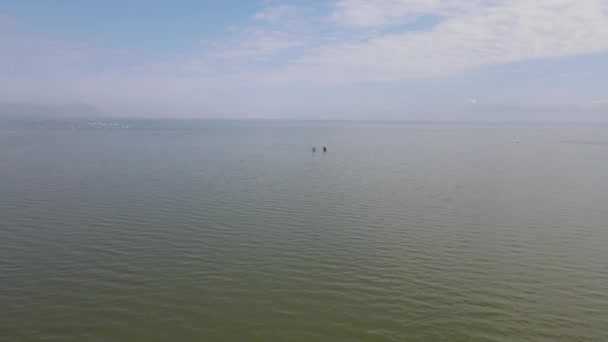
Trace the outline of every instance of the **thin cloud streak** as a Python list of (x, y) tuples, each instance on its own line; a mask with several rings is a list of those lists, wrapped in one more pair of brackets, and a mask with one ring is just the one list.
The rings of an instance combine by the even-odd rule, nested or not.
[(297, 11), (296, 7), (291, 5), (281, 4), (283, 5), (272, 6), (268, 6), (263, 9), (252, 16), (253, 19), (270, 22), (276, 22), (287, 17), (291, 15), (295, 15)]
[(365, 0), (340, 0), (334, 6), (334, 10), (331, 15), (331, 20), (340, 26), (358, 28), (375, 28), (401, 24), (412, 20), (423, 15), (432, 15), (448, 17), (469, 12), (482, 6), (484, 2), (480, 0)]

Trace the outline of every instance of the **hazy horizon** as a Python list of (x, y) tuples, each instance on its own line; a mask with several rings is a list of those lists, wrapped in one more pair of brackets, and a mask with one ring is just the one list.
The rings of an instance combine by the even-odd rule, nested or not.
[(38, 111), (48, 115), (79, 114), (114, 117), (148, 117), (185, 118), (369, 120), (608, 122), (608, 0), (510, 1), (339, 0), (306, 2), (285, 0), (205, 2), (189, 1), (180, 3), (135, 1), (129, 2), (26, 2), (0, 0), (0, 116), (12, 106), (25, 115)]
[(303, 116), (281, 117), (255, 117), (233, 116), (172, 116), (168, 114), (163, 116), (131, 115), (127, 113), (105, 114), (86, 104), (62, 104), (58, 105), (9, 103), (5, 108), (0, 102), (0, 120), (14, 120), (28, 122), (50, 121), (63, 122), (75, 121), (90, 122), (103, 121), (107, 122), (132, 120), (139, 121), (159, 120), (164, 121), (178, 120), (191, 121), (251, 121), (338, 122), (418, 123), (441, 124), (580, 124), (598, 124), (603, 125), (608, 124), (608, 120), (604, 120), (603, 116), (579, 118), (573, 116), (555, 118), (549, 113), (545, 116), (526, 117), (514, 116), (510, 118), (472, 117), (460, 117), (453, 119), (405, 115), (401, 117), (323, 117)]

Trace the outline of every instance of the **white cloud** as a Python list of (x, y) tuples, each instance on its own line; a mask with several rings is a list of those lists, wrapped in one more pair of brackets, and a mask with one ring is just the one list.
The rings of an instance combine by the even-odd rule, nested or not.
[[(151, 62), (149, 57), (140, 65), (154, 65), (170, 73), (172, 68), (177, 71), (200, 69), (230, 78), (236, 72), (257, 82), (297, 82), (302, 81), (326, 83), (385, 82), (452, 76), (497, 65), (542, 59), (608, 52), (608, 15), (605, 11), (607, 0), (338, 0), (327, 15), (330, 20), (321, 20), (318, 15), (319, 11), (305, 10), (286, 4), (270, 6), (253, 15), (254, 21), (250, 26), (232, 32), (232, 37), (205, 42), (200, 50)], [(26, 56), (36, 61), (52, 55), (57, 60), (71, 56), (80, 60), (88, 58), (85, 50), (74, 44), (59, 43), (54, 45), (35, 37), (27, 43), (35, 42), (41, 52)], [(410, 31), (398, 28), (398, 24), (425, 13), (440, 16), (440, 21), (432, 27)], [(1, 48), (17, 58), (21, 50), (0, 41)], [(394, 25), (389, 32), (382, 30), (386, 25)], [(261, 62), (269, 62), (262, 68), (258, 67)], [(50, 70), (53, 66), (43, 65)]]
[(222, 40), (209, 42), (205, 47), (206, 51), (200, 54), (203, 59), (216, 59), (222, 62), (239, 63), (244, 63), (254, 61), (268, 60), (272, 57), (285, 51), (303, 45), (303, 42), (299, 41), (297, 37), (288, 32), (277, 30), (261, 28), (251, 28), (243, 31), (238, 35), (234, 37)]
[[(604, 52), (608, 51), (608, 17), (601, 11), (602, 0), (512, 0), (498, 2), (488, 5), (480, 5), (463, 13), (447, 18), (429, 30), (380, 34), (363, 42), (355, 40), (324, 46), (300, 60), (300, 68), (306, 69), (306, 75), (326, 80), (343, 82), (360, 81), (394, 81), (407, 79), (446, 76), (495, 65), (533, 60)], [(358, 0), (344, 0), (340, 3), (349, 3), (352, 11), (357, 5), (361, 13), (374, 2), (362, 2)], [(374, 24), (384, 21), (373, 19)], [(386, 13), (383, 9), (381, 18)]]
[(469, 103), (473, 105), (477, 105), (478, 104), (478, 100), (473, 98), (470, 98), (468, 101)]
[(608, 105), (608, 99), (600, 99), (596, 100), (593, 100), (591, 103), (595, 105)]
[(281, 5), (273, 6), (269, 6), (258, 12), (252, 16), (253, 19), (265, 21), (270, 22), (276, 22), (289, 16), (295, 14), (295, 7), (290, 5), (283, 4)]
[(480, 6), (484, 2), (479, 0), (340, 0), (335, 5), (331, 17), (333, 21), (342, 26), (347, 26), (368, 28), (373, 27), (380, 27), (392, 24), (401, 24), (422, 15), (429, 14), (444, 16), (450, 16), (460, 13), (464, 13)]

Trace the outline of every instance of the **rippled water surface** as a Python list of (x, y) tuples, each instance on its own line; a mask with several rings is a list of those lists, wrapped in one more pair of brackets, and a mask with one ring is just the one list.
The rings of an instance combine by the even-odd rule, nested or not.
[(360, 341), (579, 341), (608, 341), (608, 126), (576, 125), (462, 125), (385, 123), (332, 123), (264, 121), (130, 121), (93, 123), (84, 121), (8, 122), (0, 123), (0, 340), (145, 341)]

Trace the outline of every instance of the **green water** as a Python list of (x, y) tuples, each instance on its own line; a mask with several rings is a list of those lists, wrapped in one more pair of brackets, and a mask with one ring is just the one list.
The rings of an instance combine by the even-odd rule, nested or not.
[(249, 121), (105, 121), (100, 124), (84, 121), (5, 121), (0, 124), (0, 340), (134, 341), (607, 341), (608, 333), (608, 125), (495, 125)]

